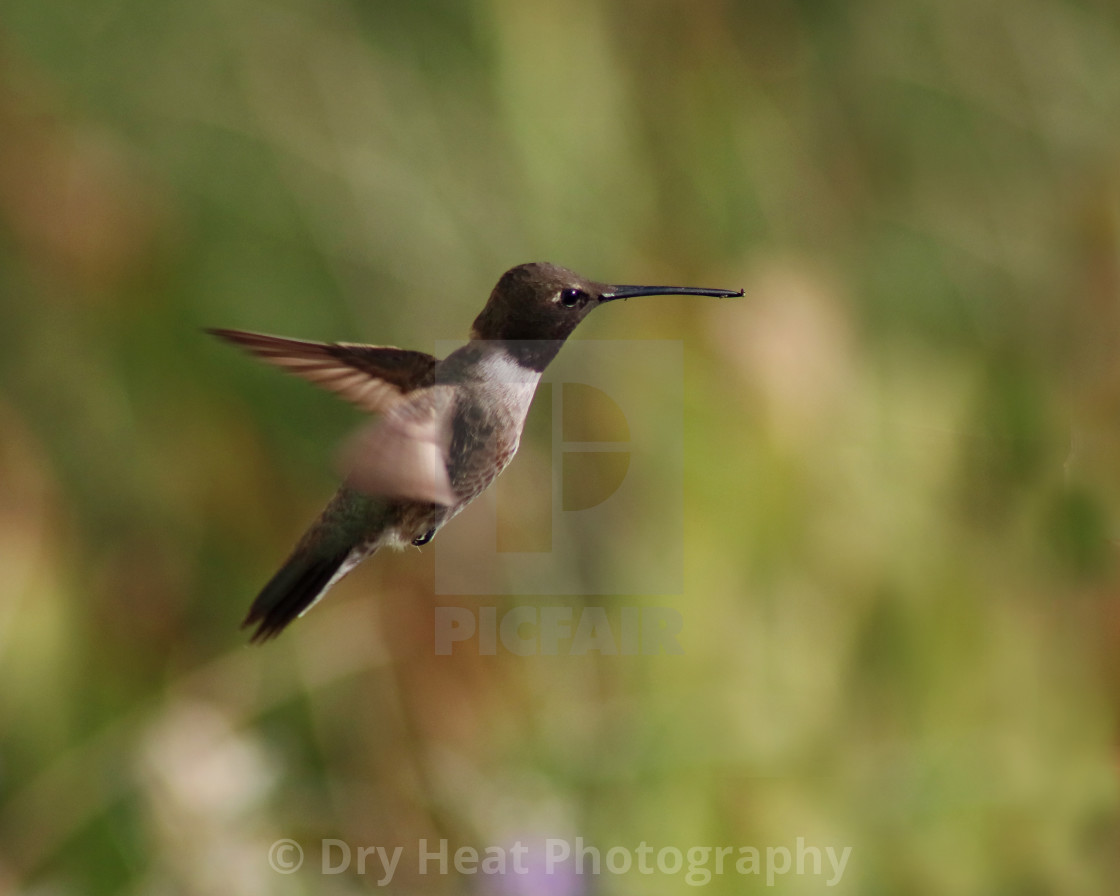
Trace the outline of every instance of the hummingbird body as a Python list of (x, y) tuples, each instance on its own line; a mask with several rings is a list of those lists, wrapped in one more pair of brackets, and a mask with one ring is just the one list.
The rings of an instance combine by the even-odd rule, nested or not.
[(512, 460), (542, 372), (584, 316), (604, 301), (643, 295), (677, 293), (722, 296), (742, 295), (742, 291), (663, 287), (612, 286), (591, 281), (555, 265), (539, 263), (517, 266), (503, 275), (474, 324), (469, 342), (441, 361), (424, 353), (395, 348), (341, 343), (315, 343), (232, 330), (209, 331), (274, 364), (338, 394), (381, 418), (354, 436), (344, 454), (348, 474), (342, 486), (254, 602), (243, 625), (257, 625), (252, 641), (267, 640), (309, 609), (344, 575), (381, 547), (425, 544), (451, 519), (491, 484)]

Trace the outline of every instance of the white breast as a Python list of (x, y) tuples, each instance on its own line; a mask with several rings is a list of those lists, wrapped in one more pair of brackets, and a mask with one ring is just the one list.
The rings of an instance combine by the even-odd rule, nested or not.
[(524, 421), (541, 377), (541, 373), (522, 366), (513, 358), (504, 352), (497, 352), (482, 360), (479, 365), (479, 371), (486, 390), (490, 392), (496, 405), (502, 408), (520, 426)]

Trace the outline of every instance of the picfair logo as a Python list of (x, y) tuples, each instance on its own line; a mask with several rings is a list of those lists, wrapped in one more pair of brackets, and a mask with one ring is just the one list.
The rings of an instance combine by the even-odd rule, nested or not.
[(683, 357), (681, 341), (570, 341), (542, 377), (519, 455), (495, 485), (441, 531), (435, 541), (435, 587), (438, 594), (548, 594), (677, 595), (683, 590)]

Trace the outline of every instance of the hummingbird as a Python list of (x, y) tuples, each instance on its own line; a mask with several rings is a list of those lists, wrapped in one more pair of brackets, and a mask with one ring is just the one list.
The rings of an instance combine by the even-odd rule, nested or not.
[(251, 643), (267, 641), (309, 610), (346, 574), (380, 548), (427, 544), (445, 524), (488, 487), (513, 459), (541, 375), (579, 323), (593, 310), (606, 302), (651, 295), (681, 294), (720, 297), (741, 297), (744, 291), (668, 286), (609, 285), (591, 280), (549, 262), (518, 265), (502, 275), (473, 324), (468, 342), (442, 360), (423, 352), (367, 344), (311, 342), (231, 329), (210, 329), (206, 331), (343, 398), (378, 418), (353, 436), (343, 454), (345, 477), (341, 487), (253, 602), (241, 627), (256, 626)]

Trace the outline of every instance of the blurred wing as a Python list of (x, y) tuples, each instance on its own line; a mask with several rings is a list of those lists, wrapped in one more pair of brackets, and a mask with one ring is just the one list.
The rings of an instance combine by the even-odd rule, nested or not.
[(366, 494), (453, 506), (458, 502), (447, 472), (448, 454), (451, 438), (451, 419), (454, 402), (453, 388), (446, 386), (438, 386), (418, 392), (395, 405), (379, 420), (359, 432), (344, 449), (342, 459), (347, 472), (347, 484)]
[(320, 343), (227, 329), (208, 329), (209, 333), (247, 350), (255, 356), (338, 395), (368, 412), (383, 413), (401, 400), (405, 394), (432, 385), (437, 359), (426, 353), (390, 347), (345, 343)]

